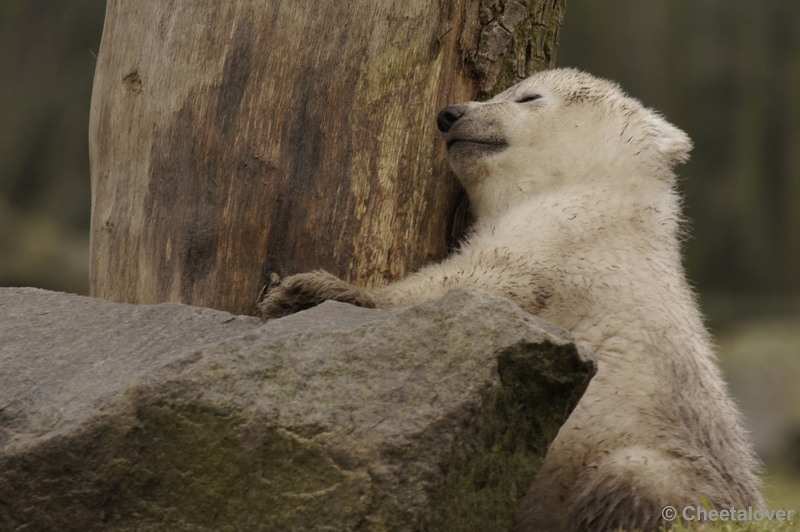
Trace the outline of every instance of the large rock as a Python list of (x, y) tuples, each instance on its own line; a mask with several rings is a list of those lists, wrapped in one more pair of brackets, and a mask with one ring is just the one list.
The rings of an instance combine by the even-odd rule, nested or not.
[(274, 322), (175, 304), (135, 306), (33, 289), (0, 289), (0, 530), (118, 531), (431, 530), (503, 530), (511, 527), (517, 500), (525, 493), (557, 431), (581, 396), (596, 368), (592, 355), (573, 344), (567, 333), (525, 313), (508, 300), (461, 288), (438, 300), (401, 310), (367, 310), (332, 302)]

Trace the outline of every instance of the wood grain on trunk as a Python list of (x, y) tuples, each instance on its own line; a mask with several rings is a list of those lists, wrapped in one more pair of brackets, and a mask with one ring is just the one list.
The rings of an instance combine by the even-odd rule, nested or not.
[(150, 2), (109, 1), (93, 92), (90, 137), (93, 195), (91, 273), (92, 295), (115, 301), (137, 303), (176, 301), (240, 313), (251, 313), (257, 297), (270, 278), (320, 268), (359, 284), (373, 287), (401, 277), (427, 263), (444, 257), (463, 228), (464, 194), (448, 170), (435, 123), (437, 111), (453, 103), (491, 94), (552, 63), (565, 0), (475, 2), (466, 0), (226, 1), (154, 0)]

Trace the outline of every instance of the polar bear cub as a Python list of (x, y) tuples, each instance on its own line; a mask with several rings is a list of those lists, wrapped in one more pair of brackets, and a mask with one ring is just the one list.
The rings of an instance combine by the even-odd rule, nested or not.
[(437, 116), (451, 167), (468, 193), (477, 220), (462, 248), (443, 262), (427, 266), (407, 278), (369, 292), (321, 271), (290, 276), (258, 305), (264, 317), (277, 317), (333, 298), (369, 307), (403, 307), (441, 296), (456, 286), (472, 286), (511, 298), (524, 309), (571, 331), (599, 360), (598, 373), (551, 446), (532, 487), (519, 506), (516, 531), (566, 531), (657, 530), (663, 523), (662, 508), (709, 504), (713, 509), (763, 507), (757, 475), (758, 464), (740, 424), (740, 416), (728, 395), (694, 296), (683, 273), (680, 252), (680, 199), (675, 190), (674, 166), (686, 160), (693, 145), (685, 133), (623, 93), (618, 85), (572, 69), (541, 71), (488, 101), (465, 103), (446, 108)]

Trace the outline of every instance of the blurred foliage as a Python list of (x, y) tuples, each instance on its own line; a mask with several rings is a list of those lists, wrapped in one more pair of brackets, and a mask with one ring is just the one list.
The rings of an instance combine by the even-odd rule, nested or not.
[(703, 292), (800, 292), (800, 30), (800, 1), (788, 0), (569, 0), (558, 55), (558, 66), (574, 66), (620, 82), (624, 89), (689, 133), (696, 145), (690, 162), (679, 170), (691, 232), (686, 248), (688, 274)]
[(88, 235), (90, 212), (88, 145), (88, 116), (96, 53), (99, 47), (105, 8), (104, 0), (2, 0), (0, 11), (0, 286), (27, 285), (88, 294)]
[(717, 339), (721, 365), (732, 392), (744, 416), (757, 452), (768, 467), (768, 473), (765, 477), (765, 496), (774, 503), (774, 509), (791, 503), (800, 509), (800, 389), (797, 385), (800, 380), (800, 315), (785, 315), (780, 318), (766, 313), (762, 318), (737, 321), (718, 332)]

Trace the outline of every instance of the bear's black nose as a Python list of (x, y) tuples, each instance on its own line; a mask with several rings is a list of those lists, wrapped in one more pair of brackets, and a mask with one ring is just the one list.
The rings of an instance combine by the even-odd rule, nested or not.
[(447, 133), (452, 127), (464, 114), (464, 112), (460, 106), (452, 106), (441, 110), (437, 117), (437, 125), (439, 130), (443, 133)]

